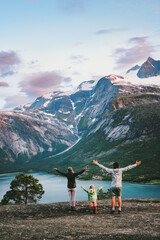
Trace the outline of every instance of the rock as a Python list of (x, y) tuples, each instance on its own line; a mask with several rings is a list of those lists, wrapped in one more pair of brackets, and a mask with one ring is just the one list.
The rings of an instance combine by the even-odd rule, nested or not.
[(24, 206), (20, 205), (0, 206), (0, 239), (7, 240), (21, 240), (26, 239), (39, 240), (52, 239), (57, 240), (70, 239), (75, 240), (84, 239), (91, 240), (110, 239), (135, 240), (142, 239), (149, 240), (160, 239), (160, 232), (159, 228), (160, 220), (160, 199), (123, 199), (123, 203), (122, 214), (118, 214), (118, 210), (117, 208), (115, 214), (110, 214), (111, 206), (111, 200), (98, 200), (98, 215), (93, 215), (90, 211), (89, 203), (86, 201), (77, 202), (76, 207), (76, 211), (71, 211), (68, 202), (62, 203), (43, 204)]

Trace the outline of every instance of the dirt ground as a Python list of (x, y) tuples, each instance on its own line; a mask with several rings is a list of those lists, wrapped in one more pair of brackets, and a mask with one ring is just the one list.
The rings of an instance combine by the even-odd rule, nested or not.
[(60, 240), (84, 240), (82, 239), (91, 240), (109, 239), (114, 240), (149, 240), (160, 239), (160, 199), (123, 199), (122, 213), (118, 215), (118, 208), (114, 214), (111, 214), (111, 200), (102, 200), (98, 201), (98, 214), (95, 215), (91, 213), (88, 201), (81, 201), (76, 203), (76, 211), (71, 211), (68, 203), (41, 204), (25, 206), (0, 206), (0, 239), (5, 240), (53, 240), (51, 239)]

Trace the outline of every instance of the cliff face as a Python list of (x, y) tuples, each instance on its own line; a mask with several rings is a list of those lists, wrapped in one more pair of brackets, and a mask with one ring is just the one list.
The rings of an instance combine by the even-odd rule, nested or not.
[[(68, 147), (76, 141), (76, 136), (66, 129), (63, 125), (58, 127), (47, 122), (33, 118), (30, 115), (26, 116), (21, 116), (21, 114), (12, 112), (8, 114), (6, 113), (0, 113), (0, 130), (1, 138), (0, 143), (1, 153), (2, 151), (5, 163), (8, 161), (14, 162), (18, 158), (24, 155), (24, 158), (26, 158), (26, 161), (38, 153), (43, 153), (44, 151), (49, 154), (51, 151), (56, 153)], [(62, 138), (58, 137), (61, 135), (65, 136)], [(1, 161), (3, 160), (1, 156)], [(67, 140), (70, 139), (70, 142)]]

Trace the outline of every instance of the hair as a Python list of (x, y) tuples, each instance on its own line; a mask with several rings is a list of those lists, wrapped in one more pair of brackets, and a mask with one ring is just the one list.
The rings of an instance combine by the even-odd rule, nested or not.
[(116, 161), (113, 165), (114, 169), (119, 168), (119, 163), (117, 162)]
[(72, 167), (68, 167), (68, 171), (71, 172), (73, 172), (73, 168)]

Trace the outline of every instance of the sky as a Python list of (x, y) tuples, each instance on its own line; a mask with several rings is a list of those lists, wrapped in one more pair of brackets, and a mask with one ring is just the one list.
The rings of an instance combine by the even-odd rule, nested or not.
[(121, 74), (137, 64), (141, 65), (149, 57), (160, 60), (160, 0), (53, 0), (2, 0), (0, 3), (0, 29), (1, 33), (0, 42), (0, 110), (8, 110), (18, 106), (32, 102), (38, 97), (53, 91), (68, 91), (74, 88), (84, 81), (93, 80), (97, 80), (104, 76), (111, 74)]

